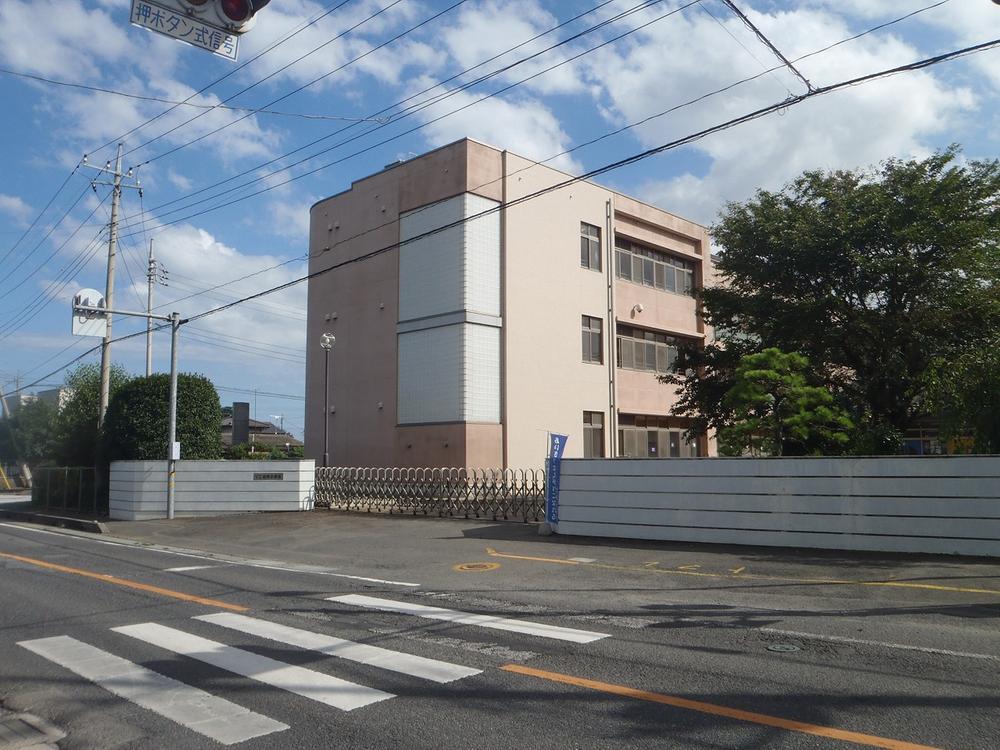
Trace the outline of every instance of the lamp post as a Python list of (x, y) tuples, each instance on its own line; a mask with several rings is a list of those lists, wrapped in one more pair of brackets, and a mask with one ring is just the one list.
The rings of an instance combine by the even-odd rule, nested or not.
[(329, 465), (329, 356), (335, 342), (335, 336), (330, 333), (323, 333), (320, 339), (320, 345), (324, 352), (325, 361), (324, 380), (324, 441), (323, 464), (324, 468)]

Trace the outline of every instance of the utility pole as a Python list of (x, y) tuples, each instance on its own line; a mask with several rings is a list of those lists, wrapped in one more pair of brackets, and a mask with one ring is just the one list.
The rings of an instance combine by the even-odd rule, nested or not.
[[(123, 185), (122, 180), (123, 176), (132, 177), (132, 168), (124, 176), (122, 172), (123, 143), (119, 143), (113, 171), (109, 162), (102, 168), (87, 164), (87, 155), (83, 157), (82, 165), (96, 169), (99, 173), (107, 173), (113, 181), (99, 183), (112, 186), (112, 202), (109, 235), (105, 303), (107, 309), (105, 333), (102, 344), (100, 403), (98, 425), (103, 423), (109, 400), (111, 356), (112, 322), (112, 311), (114, 302), (114, 286), (120, 205), (123, 186), (138, 189), (141, 197), (141, 188), (137, 180), (134, 185)], [(98, 181), (94, 180), (91, 184), (95, 191)]]
[(112, 327), (112, 315), (110, 310), (114, 309), (114, 283), (118, 234), (118, 223), (121, 195), (121, 171), (123, 144), (119, 142), (113, 176), (113, 187), (108, 252), (105, 299), (106, 307), (109, 311), (106, 317), (106, 326), (101, 353), (101, 387), (100, 394), (99, 425), (103, 424), (109, 401)]
[(152, 373), (152, 330), (153, 326), (151, 317), (153, 304), (153, 288), (156, 275), (156, 263), (153, 250), (153, 239), (150, 237), (149, 244), (147, 278), (147, 320), (146, 343), (146, 361), (145, 374), (148, 378)]

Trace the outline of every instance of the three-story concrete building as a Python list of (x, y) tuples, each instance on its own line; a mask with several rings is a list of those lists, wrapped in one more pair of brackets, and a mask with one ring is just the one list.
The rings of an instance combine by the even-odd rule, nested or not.
[[(686, 420), (670, 415), (677, 394), (656, 378), (670, 369), (680, 340), (703, 341), (707, 332), (692, 292), (712, 275), (709, 240), (703, 227), (589, 181), (571, 181), (568, 174), (466, 138), (352, 183), (351, 189), (315, 203), (311, 211), (305, 430), (306, 456), (322, 459), (326, 418), (331, 464), (361, 466), (534, 467), (543, 463), (547, 432), (568, 433), (567, 456), (704, 456), (713, 448), (704, 436), (692, 444), (683, 439)], [(324, 332), (337, 337), (330, 358), (329, 393), (324, 397), (324, 351), (318, 344)]]

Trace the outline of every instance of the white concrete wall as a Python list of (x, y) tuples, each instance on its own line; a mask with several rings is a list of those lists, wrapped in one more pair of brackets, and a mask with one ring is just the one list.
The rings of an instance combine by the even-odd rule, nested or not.
[(634, 459), (563, 461), (557, 532), (561, 534), (676, 541), (834, 549), (1000, 556), (1000, 456), (930, 456), (926, 457), (730, 459), (718, 458), (652, 460)]
[[(210, 516), (247, 512), (308, 510), (312, 508), (316, 463), (312, 460), (266, 461), (181, 461), (177, 463), (175, 486), (175, 516)], [(111, 464), (109, 495), (109, 511), (111, 519), (126, 520), (146, 520), (166, 517), (167, 461), (116, 461)], [(254, 473), (283, 474), (282, 479), (254, 479)]]

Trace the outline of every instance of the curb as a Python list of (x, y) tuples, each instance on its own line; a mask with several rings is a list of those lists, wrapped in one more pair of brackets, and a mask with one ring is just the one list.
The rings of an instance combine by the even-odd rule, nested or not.
[(95, 520), (51, 515), (26, 511), (16, 511), (0, 509), (0, 518), (56, 527), (65, 528), (81, 531), (106, 535), (109, 531), (104, 523)]

